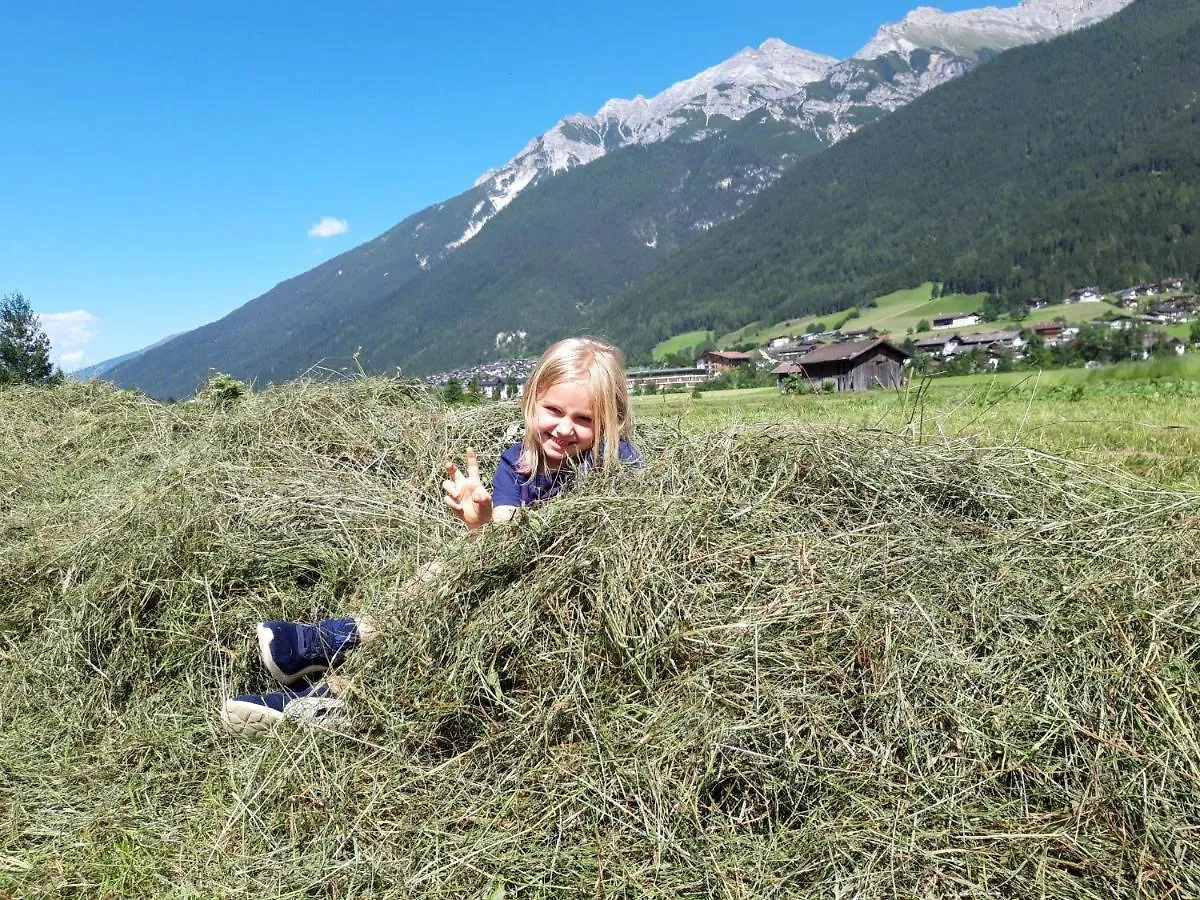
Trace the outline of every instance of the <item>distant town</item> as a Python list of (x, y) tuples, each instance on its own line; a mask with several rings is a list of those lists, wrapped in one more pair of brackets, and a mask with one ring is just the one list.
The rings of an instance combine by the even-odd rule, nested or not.
[[(982, 331), (988, 320), (982, 312), (963, 312), (931, 317), (921, 332), (936, 332), (920, 338), (911, 333), (898, 337), (880, 329), (832, 330), (775, 335), (761, 346), (703, 350), (690, 365), (666, 365), (628, 370), (628, 386), (633, 393), (692, 390), (710, 385), (738, 369), (770, 374), (781, 389), (797, 385), (836, 391), (899, 386), (916, 363), (926, 372), (935, 372), (970, 354), (976, 367), (996, 369), (1026, 361), (1033, 346), (1043, 349), (1068, 347), (1078, 339), (1082, 328), (1137, 333), (1136, 345), (1122, 346), (1123, 358), (1137, 359), (1164, 352), (1183, 354), (1200, 334), (1200, 299), (1186, 291), (1183, 277), (1172, 277), (1107, 292), (1095, 284), (1073, 290), (1057, 304), (1106, 304), (1112, 308), (1089, 321), (1071, 322), (1062, 317), (1017, 324)], [(519, 357), (433, 374), (424, 380), (432, 388), (490, 399), (507, 399), (520, 396), (536, 359)], [(1024, 316), (1033, 316), (1053, 304), (1045, 297), (1024, 300)], [(1162, 326), (1190, 325), (1193, 333), (1186, 341), (1160, 330)]]

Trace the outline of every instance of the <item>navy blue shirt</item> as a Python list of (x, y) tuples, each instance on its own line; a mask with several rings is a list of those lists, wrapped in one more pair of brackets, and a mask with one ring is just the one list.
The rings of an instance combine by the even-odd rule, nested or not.
[[(510, 447), (502, 453), (492, 484), (492, 501), (494, 507), (505, 506), (520, 507), (538, 503), (556, 497), (564, 488), (569, 488), (576, 478), (586, 474), (591, 465), (591, 453), (587, 454), (573, 465), (565, 464), (558, 471), (536, 474), (531, 476), (521, 473), (517, 469), (523, 444), (518, 443)], [(641, 457), (635, 447), (623, 440), (619, 442), (619, 458), (624, 463), (636, 466), (641, 464)]]

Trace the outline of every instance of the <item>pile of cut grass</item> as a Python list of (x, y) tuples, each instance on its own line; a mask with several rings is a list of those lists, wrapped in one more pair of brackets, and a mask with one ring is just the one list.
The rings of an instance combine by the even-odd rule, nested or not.
[[(686, 437), (658, 429), (638, 436), (649, 463), (641, 474), (594, 478), (573, 493), (470, 545), (446, 516), (437, 493), (440, 460), (473, 442), (489, 464), (511, 438), (512, 406), (443, 411), (399, 383), (360, 379), (336, 385), (296, 384), (222, 404), (161, 405), (98, 385), (0, 392), (0, 893), (62, 895), (509, 897), (840, 896), (1190, 896), (1200, 893), (1200, 624), (1199, 499), (1027, 450), (948, 443), (921, 446), (877, 432), (762, 425)], [(248, 625), (265, 616), (311, 617), (350, 610), (373, 613), (389, 634), (350, 658), (354, 716), (346, 734), (281, 728), (259, 743), (222, 735), (214, 712), (226, 692), (264, 689)], [(408, 590), (410, 573), (433, 557), (446, 563), (436, 582)]]

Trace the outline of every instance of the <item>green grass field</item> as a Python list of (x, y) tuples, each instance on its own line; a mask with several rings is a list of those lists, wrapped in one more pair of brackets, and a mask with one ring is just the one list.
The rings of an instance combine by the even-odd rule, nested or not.
[(1083, 368), (938, 378), (911, 384), (901, 391), (783, 396), (774, 388), (710, 392), (696, 399), (687, 393), (636, 398), (635, 409), (640, 418), (690, 431), (766, 422), (800, 422), (904, 434), (921, 441), (935, 442), (961, 438), (994, 445), (1024, 445), (1079, 460), (1118, 468), (1170, 485), (1200, 490), (1200, 355), (1089, 369)]
[(899, 337), (923, 319), (932, 321), (934, 317), (948, 314), (976, 312), (980, 310), (986, 295), (982, 294), (967, 295), (957, 294), (936, 298), (931, 297), (933, 284), (927, 283), (917, 288), (897, 292), (877, 299), (877, 306), (863, 309), (859, 315), (847, 321), (843, 326), (843, 331), (859, 331), (871, 328)]
[(695, 330), (670, 337), (656, 345), (652, 351), (652, 356), (655, 361), (661, 361), (670, 354), (679, 353), (691, 353), (697, 347), (713, 338), (713, 331)]

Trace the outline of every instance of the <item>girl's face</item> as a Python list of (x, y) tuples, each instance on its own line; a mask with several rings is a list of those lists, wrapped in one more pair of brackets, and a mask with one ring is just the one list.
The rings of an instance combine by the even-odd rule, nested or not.
[(585, 385), (574, 381), (565, 381), (547, 387), (536, 400), (533, 427), (541, 454), (549, 469), (557, 469), (567, 460), (579, 456), (592, 448), (596, 437), (594, 415), (590, 393)]

